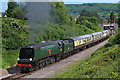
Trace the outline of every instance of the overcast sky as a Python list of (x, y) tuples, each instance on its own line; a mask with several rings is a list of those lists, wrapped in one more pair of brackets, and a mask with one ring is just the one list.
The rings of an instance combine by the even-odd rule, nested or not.
[[(65, 4), (82, 4), (82, 3), (118, 3), (120, 0), (61, 0), (64, 1)], [(7, 3), (9, 0), (0, 0), (0, 13), (2, 11), (2, 12), (5, 11), (7, 9)], [(31, 0), (31, 1), (39, 1), (39, 0)], [(15, 1), (21, 1), (21, 0), (15, 0)], [(40, 1), (45, 1), (45, 0), (40, 0)], [(26, 1), (29, 1), (29, 0), (26, 0)], [(25, 1), (25, 0), (24, 0)], [(59, 0), (60, 1), (60, 0)]]

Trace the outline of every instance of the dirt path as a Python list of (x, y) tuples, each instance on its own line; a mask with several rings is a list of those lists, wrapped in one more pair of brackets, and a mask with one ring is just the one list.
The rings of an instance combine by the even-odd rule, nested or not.
[(61, 72), (62, 71), (63, 71), (67, 68), (63, 68), (75, 62), (88, 57), (95, 51), (109, 41), (107, 40), (103, 42), (97, 45), (85, 50), (78, 53), (66, 59), (60, 61), (55, 64), (53, 64), (44, 68), (43, 68), (36, 72), (31, 74), (32, 75), (29, 75), (23, 78), (50, 78), (55, 77), (53, 76)]
[(0, 77), (2, 77), (4, 75), (8, 75), (8, 73), (6, 69), (4, 69), (0, 68)]

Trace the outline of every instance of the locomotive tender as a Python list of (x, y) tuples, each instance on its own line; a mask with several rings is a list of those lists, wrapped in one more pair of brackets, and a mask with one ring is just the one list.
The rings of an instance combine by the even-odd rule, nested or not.
[(20, 50), (20, 52), (18, 60), (18, 65), (21, 69), (21, 72), (30, 71), (32, 71), (34, 69), (39, 68), (52, 63), (56, 61), (59, 61), (61, 59), (71, 55), (72, 54), (79, 51), (79, 50), (84, 49), (91, 46), (96, 44), (106, 39), (110, 36), (111, 33), (110, 30), (107, 30), (103, 31), (90, 34), (79, 36), (69, 38), (60, 40), (50, 41), (44, 42), (33, 44), (26, 46), (22, 47)]

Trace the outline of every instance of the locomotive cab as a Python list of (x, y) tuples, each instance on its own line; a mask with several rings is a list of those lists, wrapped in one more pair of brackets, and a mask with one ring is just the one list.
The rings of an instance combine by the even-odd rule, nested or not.
[(33, 60), (34, 56), (34, 49), (32, 48), (22, 48), (20, 51), (19, 59), (29, 59), (30, 61)]
[(34, 58), (34, 49), (32, 48), (21, 48), (18, 60), (18, 66), (21, 67), (21, 71), (30, 71), (28, 70), (32, 67), (32, 63)]

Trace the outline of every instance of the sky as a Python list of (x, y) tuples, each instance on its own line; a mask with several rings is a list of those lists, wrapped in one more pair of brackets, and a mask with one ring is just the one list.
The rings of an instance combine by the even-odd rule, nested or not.
[[(120, 0), (64, 0), (65, 4), (71, 4), (76, 3), (74, 4), (85, 3), (118, 3)], [(68, 1), (70, 2), (67, 2)]]
[[(89, 3), (118, 3), (120, 0), (61, 0), (63, 1), (64, 1), (65, 4), (76, 4)], [(3, 11), (7, 10), (7, 6), (8, 8), (7, 3), (9, 0), (0, 0), (0, 12), (5, 12)], [(38, 1), (40, 0), (31, 0), (32, 1)], [(17, 1), (22, 1), (20, 0), (14, 0)], [(45, 0), (41, 0), (40, 1), (44, 1)], [(29, 0), (27, 0), (28, 2)], [(46, 1), (47, 1), (48, 0), (46, 0)], [(24, 0), (24, 1), (25, 1), (25, 0)], [(59, 0), (59, 1), (60, 1), (60, 0)]]

